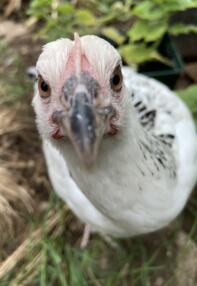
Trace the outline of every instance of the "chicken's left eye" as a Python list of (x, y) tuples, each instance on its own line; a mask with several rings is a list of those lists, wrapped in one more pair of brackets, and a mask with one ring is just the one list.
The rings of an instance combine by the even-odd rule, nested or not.
[(50, 87), (42, 77), (40, 74), (38, 77), (38, 86), (40, 95), (42, 98), (46, 98), (50, 96)]
[(113, 91), (118, 92), (121, 90), (122, 86), (123, 78), (121, 70), (121, 67), (118, 65), (115, 69), (112, 76), (110, 80), (110, 84)]

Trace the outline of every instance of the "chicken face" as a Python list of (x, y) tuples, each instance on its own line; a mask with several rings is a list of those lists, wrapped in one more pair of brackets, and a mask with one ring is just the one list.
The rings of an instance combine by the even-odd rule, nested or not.
[(108, 43), (102, 39), (95, 36), (85, 36), (80, 38), (76, 33), (74, 41), (63, 39), (47, 44), (44, 49), (37, 62), (38, 82), (38, 87), (33, 102), (37, 117), (38, 128), (42, 136), (55, 139), (69, 138), (73, 145), (77, 153), (86, 165), (91, 165), (95, 160), (97, 155), (99, 144), (105, 133), (110, 134), (114, 134), (118, 131), (121, 118), (121, 108), (124, 96), (124, 89), (123, 79), (121, 71), (121, 60), (117, 51)]

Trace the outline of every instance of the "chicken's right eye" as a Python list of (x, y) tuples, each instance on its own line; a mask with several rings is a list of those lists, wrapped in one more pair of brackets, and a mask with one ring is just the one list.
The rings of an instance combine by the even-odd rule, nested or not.
[(47, 92), (48, 90), (48, 86), (45, 81), (42, 81), (41, 84), (41, 89), (43, 92)]
[(50, 87), (47, 83), (42, 77), (40, 74), (38, 77), (38, 85), (39, 93), (42, 98), (48, 98), (50, 95)]

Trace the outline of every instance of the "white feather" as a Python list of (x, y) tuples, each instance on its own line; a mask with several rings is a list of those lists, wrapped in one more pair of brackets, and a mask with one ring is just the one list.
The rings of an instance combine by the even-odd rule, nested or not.
[[(196, 181), (197, 173), (197, 139), (194, 125), (190, 113), (184, 104), (165, 86), (153, 80), (137, 74), (129, 68), (123, 68), (125, 83), (130, 93), (134, 92), (148, 107), (156, 109), (158, 114), (156, 125), (152, 132), (156, 134), (168, 133), (175, 134), (176, 138), (173, 151), (177, 161), (177, 182), (165, 181), (166, 177), (160, 177), (154, 182), (150, 176), (147, 178), (141, 177), (136, 168), (136, 162), (140, 164), (141, 157), (136, 155), (132, 147), (133, 143), (124, 138), (126, 146), (114, 147), (114, 153), (110, 144), (116, 145), (112, 142), (104, 142), (101, 147), (98, 165), (94, 168), (90, 174), (86, 171), (82, 171), (83, 167), (79, 162), (70, 145), (66, 145), (61, 149), (65, 156), (59, 153), (53, 145), (49, 142), (43, 141), (43, 148), (47, 162), (49, 173), (54, 189), (58, 194), (69, 206), (74, 212), (83, 222), (88, 223), (97, 231), (116, 236), (128, 236), (152, 231), (160, 228), (164, 226), (177, 216), (184, 206)], [(70, 176), (66, 164), (66, 160), (68, 160), (70, 169), (77, 179), (78, 183), (84, 191), (82, 192), (74, 181)], [(139, 181), (141, 181), (142, 192), (137, 187)], [(64, 154), (64, 148), (67, 149)], [(126, 151), (131, 152), (128, 155)], [(117, 141), (123, 140), (118, 138)], [(106, 153), (110, 150), (110, 154)], [(167, 113), (171, 111), (170, 115)]]
[[(138, 74), (128, 67), (123, 68), (124, 81), (126, 86), (123, 90), (125, 99), (120, 107), (123, 111), (120, 123), (122, 128), (115, 136), (107, 136), (103, 139), (96, 162), (90, 170), (85, 168), (68, 140), (56, 143), (48, 137), (51, 131), (45, 124), (51, 111), (59, 107), (56, 99), (58, 90), (56, 85), (60, 75), (64, 74), (69, 52), (73, 46), (73, 41), (62, 39), (44, 47), (44, 53), (40, 56), (37, 66), (38, 72), (45, 76), (45, 80), (49, 81), (52, 89), (52, 93), (49, 111), (43, 108), (36, 88), (33, 104), (37, 115), (38, 128), (43, 139), (43, 149), (46, 159), (50, 178), (54, 189), (57, 193), (83, 222), (90, 224), (96, 231), (120, 237), (129, 236), (153, 231), (165, 226), (169, 223), (178, 215), (185, 205), (197, 178), (197, 139), (195, 127), (190, 113), (185, 105), (177, 96), (161, 83)], [(92, 64), (94, 72), (100, 76), (100, 81), (107, 85), (112, 71), (120, 58), (119, 54), (106, 42), (94, 36), (86, 36), (81, 38), (82, 47), (88, 60)], [(153, 127), (142, 127), (141, 122), (143, 115), (152, 110), (156, 111)], [(158, 137), (167, 134), (174, 136), (172, 147), (165, 146)], [(158, 160), (156, 152), (163, 152), (165, 161), (164, 167)], [(139, 112), (134, 106), (139, 102), (146, 107)], [(141, 144), (147, 144), (144, 150), (140, 149)], [(143, 152), (147, 148), (152, 151)]]

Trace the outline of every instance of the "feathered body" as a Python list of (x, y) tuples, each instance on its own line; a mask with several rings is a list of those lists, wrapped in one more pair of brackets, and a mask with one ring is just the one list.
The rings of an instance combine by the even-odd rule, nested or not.
[[(183, 208), (196, 181), (197, 175), (197, 140), (195, 128), (189, 111), (180, 99), (164, 85), (154, 80), (138, 74), (128, 67), (122, 67), (124, 83), (119, 96), (111, 99), (118, 113), (114, 120), (117, 130), (116, 134), (105, 132), (95, 162), (88, 169), (79, 158), (67, 136), (58, 140), (51, 137), (52, 127), (46, 128), (45, 119), (47, 112), (42, 106), (37, 88), (33, 102), (37, 117), (38, 127), (43, 139), (43, 148), (47, 163), (50, 179), (56, 192), (82, 221), (91, 225), (95, 231), (118, 237), (123, 237), (150, 232), (162, 228), (174, 219)], [(93, 36), (88, 36), (80, 38), (85, 56), (84, 65), (88, 66), (85, 61), (91, 62), (94, 74), (98, 74), (106, 85), (109, 78), (109, 74), (115, 65), (111, 59), (112, 47), (104, 41)], [(61, 40), (48, 45), (37, 63), (38, 72), (44, 74), (51, 85), (51, 89), (57, 87), (57, 78), (60, 74), (66, 76), (65, 66), (59, 60), (60, 55), (68, 63), (65, 47), (74, 44), (70, 41), (65, 46), (66, 40)], [(50, 105), (58, 109), (61, 105), (60, 101), (56, 101), (51, 98)], [(120, 59), (114, 50), (114, 62)], [(102, 51), (93, 49), (93, 44), (99, 48), (99, 43)], [(107, 94), (105, 85), (101, 94)], [(55, 50), (59, 44), (59, 53)], [(53, 51), (53, 57), (49, 57)]]

